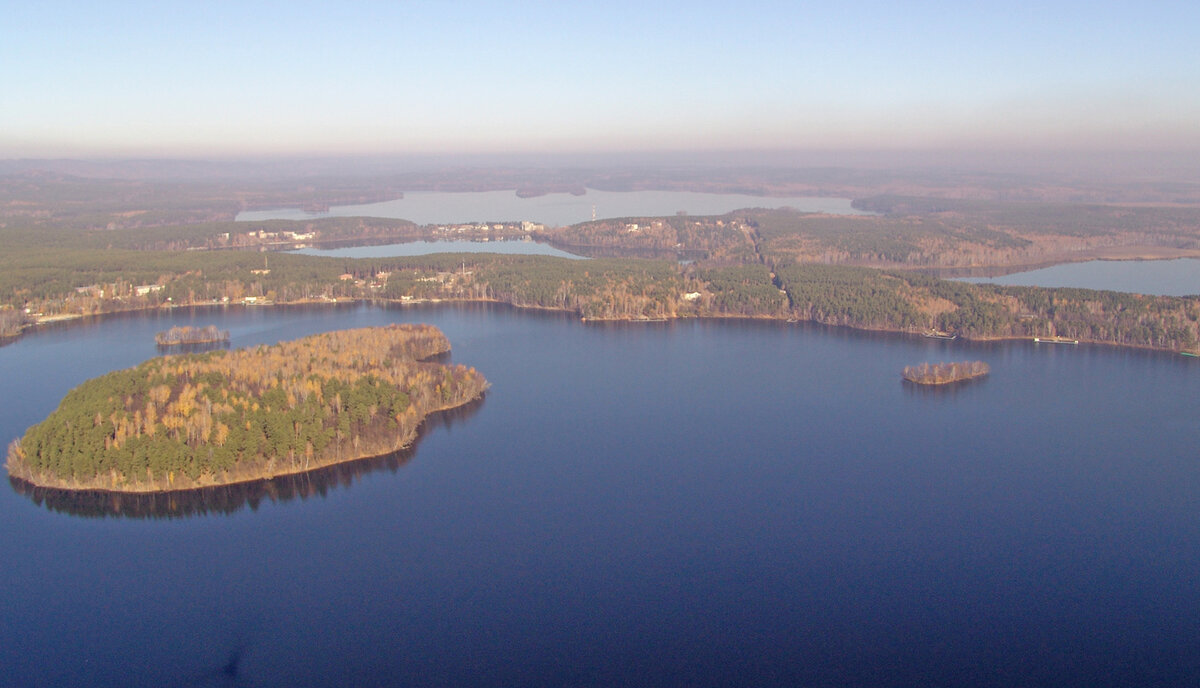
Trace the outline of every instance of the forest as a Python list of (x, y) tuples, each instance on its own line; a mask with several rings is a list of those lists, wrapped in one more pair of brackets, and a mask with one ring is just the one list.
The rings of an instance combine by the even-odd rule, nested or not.
[(877, 215), (839, 216), (800, 213), (789, 209), (741, 211), (733, 214), (761, 237), (760, 253), (771, 263), (801, 262), (934, 271), (963, 270), (985, 266), (1014, 268), (1080, 260), (1126, 249), (1175, 256), (1200, 256), (1200, 208), (1160, 208), (972, 202), (943, 199), (881, 197), (856, 201), (857, 207), (881, 212)]
[(990, 368), (987, 363), (980, 361), (966, 361), (962, 362), (936, 363), (935, 364), (925, 363), (914, 366), (906, 366), (902, 373), (903, 379), (920, 385), (940, 385), (973, 379), (984, 376), (990, 373)]
[(429, 325), (393, 325), (386, 327), (338, 331), (251, 349), (161, 357), (87, 381), (67, 394), (56, 410), (9, 447), (7, 466), (10, 476), (41, 487), (139, 492), (193, 489), (302, 472), (344, 461), (393, 452), (411, 443), (427, 415), (460, 406), (481, 397), (489, 383), (475, 369), (426, 360), (449, 350), (450, 344), (440, 331)]
[(156, 334), (155, 339), (157, 346), (166, 347), (193, 344), (202, 344), (218, 342), (229, 342), (230, 334), (228, 330), (221, 331), (214, 324), (202, 327), (177, 326)]
[(39, 254), (0, 255), (0, 298), (10, 305), (0, 310), (11, 336), (38, 319), (165, 307), (329, 302), (362, 299), (400, 302), (435, 301), (497, 301), (521, 307), (563, 310), (583, 318), (636, 320), (682, 317), (753, 317), (807, 320), (831, 325), (911, 332), (932, 328), (972, 339), (1065, 336), (1083, 341), (1192, 352), (1200, 341), (1200, 299), (1064, 288), (1013, 287), (959, 282), (914, 272), (800, 262), (722, 264), (633, 259), (574, 260), (545, 256), (486, 254), (442, 254), (397, 258), (349, 259), (283, 254), (264, 255), (257, 252), (114, 252), (45, 251)]
[(5, 306), (0, 306), (0, 340), (11, 338), (18, 336), (28, 324), (28, 319), (26, 315), (23, 311), (15, 309), (10, 305)]
[(1083, 289), (1004, 286), (958, 282), (910, 272), (893, 272), (837, 266), (793, 264), (776, 271), (798, 317), (822, 323), (868, 329), (915, 332), (924, 328), (953, 333), (968, 339), (1028, 338), (1062, 336), (1085, 341), (1170, 350), (1194, 350), (1200, 340), (1200, 298), (1153, 296)]
[[(236, 198), (244, 209), (268, 198), (317, 198), (311, 187), (247, 183), (256, 193), (239, 196), (227, 182), (174, 187), (164, 182), (77, 179), (49, 174), (0, 177), (0, 283), (0, 337), (12, 337), (37, 323), (130, 310), (192, 306), (256, 307), (274, 304), (375, 300), (402, 303), (429, 301), (493, 301), (521, 307), (563, 310), (589, 320), (638, 320), (692, 317), (746, 317), (812, 321), (831, 325), (918, 333), (929, 328), (969, 339), (1055, 337), (1126, 346), (1194, 352), (1200, 348), (1200, 296), (1160, 297), (1102, 291), (969, 284), (936, 278), (944, 270), (1067, 260), (1128, 246), (1200, 256), (1200, 210), (1189, 207), (1152, 207), (1037, 200), (1037, 194), (1010, 193), (1021, 200), (865, 194), (854, 205), (873, 214), (858, 216), (812, 214), (789, 210), (744, 209), (718, 216), (633, 217), (530, 230), (539, 240), (577, 249), (644, 251), (663, 258), (598, 258), (574, 260), (544, 256), (475, 253), (353, 260), (264, 250), (278, 243), (289, 246), (314, 233), (356, 243), (431, 237), (436, 228), (380, 218), (327, 218), (311, 221), (232, 222), (226, 214)], [(642, 188), (632, 177), (604, 177), (609, 188)], [(364, 192), (399, 193), (382, 180), (361, 186)], [(353, 183), (331, 186), (329, 198), (353, 195)], [(863, 176), (827, 173), (819, 178), (864, 181)], [(426, 189), (452, 185), (452, 179), (434, 176)], [(1078, 197), (1098, 200), (1096, 188)], [(170, 207), (192, 209), (172, 216)]]

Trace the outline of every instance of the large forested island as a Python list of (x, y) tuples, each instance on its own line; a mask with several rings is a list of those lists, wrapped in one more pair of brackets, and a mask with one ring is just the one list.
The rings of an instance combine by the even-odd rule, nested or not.
[(480, 397), (489, 384), (475, 369), (424, 360), (450, 350), (449, 342), (439, 330), (429, 325), (394, 325), (388, 327), (338, 331), (251, 349), (162, 357), (85, 382), (67, 394), (56, 411), (10, 446), (7, 461), (10, 476), (36, 485), (61, 489), (142, 492), (190, 489), (274, 477), (398, 450), (413, 440), (422, 421), (431, 413), (460, 406)]

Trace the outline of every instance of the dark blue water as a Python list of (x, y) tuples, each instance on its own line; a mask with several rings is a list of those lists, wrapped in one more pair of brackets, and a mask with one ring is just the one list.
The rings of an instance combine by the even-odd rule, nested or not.
[[(693, 322), (591, 327), (568, 318), (483, 308), (393, 309), (353, 306), (314, 309), (235, 309), (125, 317), (42, 330), (0, 349), (0, 433), (7, 440), (46, 415), (69, 388), (89, 377), (154, 356), (153, 332), (177, 324), (217, 324), (241, 347), (340, 328), (408, 321), (434, 322), (451, 337), (454, 361), (478, 367), (494, 385), (482, 405), (427, 432), (412, 455), (324, 478), (303, 489), (283, 484), (256, 490), (252, 501), (198, 515), (171, 518), (87, 517), (1, 489), (0, 684), (17, 686), (635, 685), (1090, 686), (1194, 685), (1200, 678), (1200, 423), (1200, 359), (1097, 347), (1037, 347), (1030, 343), (968, 344), (781, 324)], [(993, 368), (988, 378), (948, 390), (923, 390), (900, 382), (902, 366), (924, 361), (982, 359)], [(221, 671), (236, 656), (234, 677)]]

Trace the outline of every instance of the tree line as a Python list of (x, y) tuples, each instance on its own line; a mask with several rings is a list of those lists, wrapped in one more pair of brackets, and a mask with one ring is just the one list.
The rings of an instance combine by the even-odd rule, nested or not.
[(32, 314), (88, 314), (163, 306), (272, 301), (277, 303), (358, 299), (412, 300), (420, 299), (500, 301), (523, 307), (560, 309), (588, 318), (632, 319), (704, 316), (740, 316), (784, 318), (871, 329), (909, 331), (937, 329), (970, 338), (1064, 336), (1080, 340), (1173, 350), (1195, 350), (1200, 339), (1200, 298), (1147, 296), (1105, 291), (1001, 286), (948, 281), (911, 271), (892, 271), (791, 260), (767, 251), (763, 263), (682, 263), (678, 261), (631, 259), (575, 260), (546, 256), (471, 253), (389, 258), (352, 259), (235, 251), (169, 252), (110, 250), (91, 252), (47, 248), (39, 251), (23, 250), (0, 253), (0, 304), (0, 324), (15, 332), (25, 325), (25, 308)]

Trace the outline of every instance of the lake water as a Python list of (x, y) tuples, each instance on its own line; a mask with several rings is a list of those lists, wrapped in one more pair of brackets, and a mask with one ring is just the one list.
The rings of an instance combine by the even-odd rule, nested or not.
[(438, 253), (486, 253), (544, 255), (578, 259), (583, 257), (553, 247), (549, 245), (532, 241), (503, 240), (486, 242), (468, 241), (417, 241), (384, 245), (347, 247), (327, 249), (315, 248), (300, 249), (292, 252), (307, 255), (350, 258), (373, 258), (424, 255)]
[(1181, 259), (1146, 261), (1120, 261), (1100, 260), (1063, 264), (1051, 267), (996, 277), (962, 278), (961, 281), (977, 283), (993, 283), (1007, 285), (1101, 289), (1145, 294), (1177, 296), (1200, 295), (1200, 259)]
[[(698, 321), (595, 327), (569, 317), (484, 307), (221, 308), (123, 316), (38, 331), (0, 348), (0, 435), (7, 441), (49, 413), (71, 386), (157, 354), (152, 334), (175, 324), (213, 325), (230, 330), (235, 348), (335, 329), (411, 321), (439, 325), (453, 343), (452, 360), (479, 368), (494, 385), (481, 405), (437, 422), (412, 453), (304, 480), (210, 495), (208, 508), (182, 503), (136, 504), (94, 499), (62, 502), (0, 489), (0, 609), (0, 684), (15, 686), (605, 686), (618, 685), (939, 686), (1097, 686), (1198, 685), (1200, 628), (1200, 454), (1200, 358), (1090, 346), (1048, 347), (1025, 342), (970, 344), (779, 323)], [(900, 382), (903, 365), (966, 358), (990, 363), (990, 377), (950, 389), (928, 390)], [(236, 655), (237, 677), (221, 672)], [(119, 505), (125, 515), (97, 517)]]
[(247, 211), (237, 214), (238, 221), (259, 221), (272, 219), (303, 220), (325, 217), (363, 216), (406, 219), (419, 224), (445, 224), (474, 222), (529, 221), (552, 226), (563, 226), (591, 220), (594, 205), (597, 219), (628, 217), (675, 215), (679, 210), (694, 215), (715, 215), (749, 207), (776, 208), (788, 206), (804, 211), (838, 214), (870, 214), (851, 208), (851, 199), (810, 197), (776, 197), (667, 191), (610, 192), (590, 189), (582, 196), (560, 193), (531, 198), (518, 198), (513, 190), (480, 192), (406, 192), (402, 199), (370, 204), (335, 206), (325, 213), (308, 213), (295, 208)]

